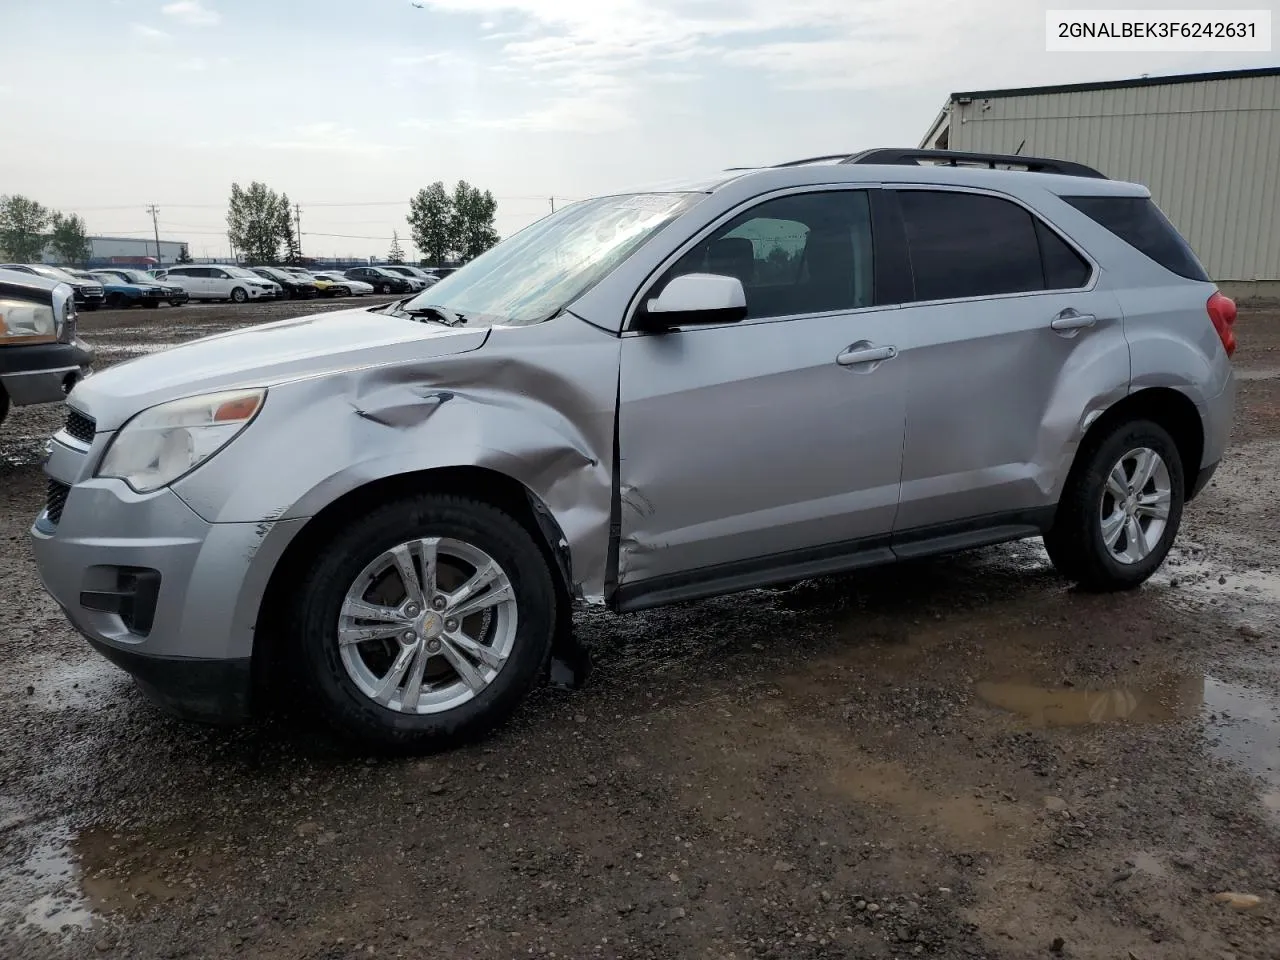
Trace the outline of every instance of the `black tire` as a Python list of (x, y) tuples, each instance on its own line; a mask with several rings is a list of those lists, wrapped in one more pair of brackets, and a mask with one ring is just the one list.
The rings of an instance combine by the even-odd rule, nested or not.
[(178, 307), (183, 305), (187, 301), (175, 300), (167, 301), (171, 307)]
[(110, 294), (106, 299), (105, 305), (110, 309), (124, 309), (127, 305), (122, 294)]
[[(1064, 488), (1052, 529), (1044, 535), (1044, 542), (1051, 561), (1064, 576), (1077, 582), (1083, 590), (1107, 592), (1134, 589), (1146, 581), (1162, 564), (1177, 534), (1183, 510), (1185, 491), (1184, 468), (1177, 445), (1165, 429), (1150, 420), (1135, 420), (1116, 425), (1081, 449)], [(1170, 484), (1169, 513), (1159, 541), (1144, 558), (1132, 563), (1124, 563), (1114, 558), (1104, 543), (1100, 516), (1108, 476), (1112, 468), (1127, 452), (1142, 447), (1155, 451), (1167, 466)]]
[(378, 287), (378, 292), (382, 294), (388, 294), (392, 293), (390, 283), (383, 283)]
[[(367, 747), (401, 753), (444, 749), (478, 737), (508, 718), (541, 674), (548, 657), (557, 620), (556, 589), (543, 554), (527, 530), (507, 514), (483, 502), (453, 495), (429, 494), (389, 502), (349, 524), (324, 545), (294, 592), (289, 640), (298, 654), (306, 702), (323, 704), (325, 715), (338, 733)], [(367, 564), (384, 551), (417, 537), (444, 536), (471, 543), (497, 561), (512, 581), (518, 612), (514, 643), (505, 665), (490, 684), (466, 703), (438, 714), (406, 714), (377, 704), (358, 689), (341, 661), (336, 630), (346, 591)]]
[(231, 301), (238, 304), (242, 304), (248, 301), (248, 297), (247, 293), (242, 287), (235, 287), (231, 292)]
[(10, 402), (7, 393), (1, 385), (0, 387), (0, 424), (2, 424), (6, 418), (9, 410)]

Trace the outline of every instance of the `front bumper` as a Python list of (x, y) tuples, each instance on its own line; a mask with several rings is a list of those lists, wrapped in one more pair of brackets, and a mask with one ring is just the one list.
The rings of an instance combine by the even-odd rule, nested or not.
[(50, 502), (61, 508), (56, 518), (43, 509), (31, 529), (32, 547), (41, 581), (77, 630), (102, 654), (132, 674), (145, 694), (170, 711), (191, 719), (222, 723), (244, 721), (251, 709), (250, 669), (256, 621), (269, 576), (285, 546), (303, 522), (208, 523), (170, 489), (138, 495), (120, 480), (93, 477), (91, 464), (98, 462), (111, 435), (102, 433), (87, 448), (59, 432), (53, 440), (46, 470), (50, 477)]
[(84, 342), (77, 339), (70, 343), (55, 343), (0, 347), (0, 384), (14, 406), (21, 406), (61, 401), (77, 381), (88, 374), (93, 358), (92, 350)]

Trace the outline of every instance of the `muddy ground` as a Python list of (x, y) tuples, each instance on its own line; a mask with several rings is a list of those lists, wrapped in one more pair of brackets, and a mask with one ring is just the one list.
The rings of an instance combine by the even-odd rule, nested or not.
[[(1280, 958), (1280, 304), (1242, 310), (1240, 409), (1230, 454), (1213, 485), (1188, 510), (1180, 539), (1164, 570), (1137, 594), (1097, 597), (1068, 590), (1034, 542), (618, 618), (589, 612), (576, 625), (597, 666), (585, 690), (536, 693), (514, 722), (484, 744), (429, 759), (396, 762), (350, 756), (305, 723), (273, 721), (227, 732), (167, 720), (70, 630), (36, 581), (26, 532), (43, 499), (38, 450), (63, 417), (59, 409), (17, 410), (0, 431), (0, 727), (0, 957), (256, 957), (309, 960), (367, 957), (936, 958)], [(83, 326), (104, 364), (199, 335), (300, 312), (284, 304), (95, 314)], [(1224, 892), (1260, 898), (1245, 910), (1217, 900)]]

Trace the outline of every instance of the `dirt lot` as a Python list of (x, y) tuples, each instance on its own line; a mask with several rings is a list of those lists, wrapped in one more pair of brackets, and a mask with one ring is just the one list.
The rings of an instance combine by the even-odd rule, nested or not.
[[(1213, 485), (1188, 510), (1181, 537), (1164, 570), (1138, 593), (1114, 598), (1077, 595), (1052, 574), (1038, 541), (619, 618), (591, 612), (577, 621), (597, 667), (584, 691), (535, 694), (514, 723), (482, 745), (430, 759), (396, 762), (349, 756), (303, 724), (271, 722), (227, 732), (167, 720), (72, 632), (37, 583), (26, 534), (44, 494), (37, 452), (63, 416), (59, 409), (17, 410), (0, 431), (0, 651), (0, 957), (395, 957), (908, 958), (1280, 958), (1280, 305), (1242, 310), (1240, 408), (1232, 451)], [(200, 335), (301, 312), (285, 304), (96, 314), (83, 325), (103, 364)], [(1245, 910), (1216, 900), (1224, 891), (1261, 898)]]

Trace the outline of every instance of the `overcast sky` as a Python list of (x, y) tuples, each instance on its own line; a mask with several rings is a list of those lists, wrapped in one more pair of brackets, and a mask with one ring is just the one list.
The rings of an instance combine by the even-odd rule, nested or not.
[[(420, 0), (309, 0), (288, 5), (271, 0), (0, 0), (4, 63), (0, 83), (5, 146), (0, 164), (0, 193), (23, 193), (59, 210), (82, 213), (92, 233), (141, 236), (151, 230), (145, 204), (158, 203), (162, 238), (189, 241), (194, 257), (226, 254), (225, 205), (231, 182), (259, 179), (301, 203), (304, 254), (384, 254), (394, 229), (407, 241), (407, 197), (431, 181), (465, 179), (499, 198), (498, 229), (506, 235), (549, 211), (549, 197), (578, 198), (650, 181), (872, 146), (916, 146), (951, 91), (1271, 65), (1276, 54), (1046, 54), (1043, 10), (1107, 7), (1106, 2), (1007, 0)], [(1276, 0), (1219, 3), (1197, 0), (1198, 8), (1276, 8)], [(1125, 8), (1162, 6), (1130, 0)]]

